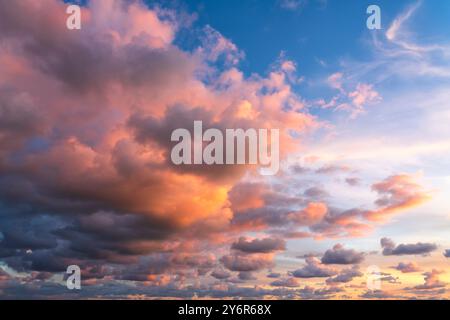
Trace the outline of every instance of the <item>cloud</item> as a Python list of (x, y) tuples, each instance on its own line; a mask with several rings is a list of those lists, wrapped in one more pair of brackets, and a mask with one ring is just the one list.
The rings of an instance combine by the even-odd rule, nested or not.
[(267, 278), (279, 278), (281, 277), (281, 273), (272, 272), (268, 274), (267, 273)]
[(421, 243), (421, 242), (414, 244), (402, 244), (396, 245), (391, 239), (387, 238), (381, 238), (380, 242), (383, 249), (383, 255), (387, 256), (392, 255), (426, 255), (437, 249), (437, 245), (432, 243)]
[(244, 237), (240, 237), (238, 241), (232, 244), (232, 249), (238, 250), (247, 253), (268, 253), (276, 251), (285, 250), (286, 244), (284, 240), (280, 239), (275, 239), (269, 238), (248, 240)]
[(215, 278), (220, 280), (227, 279), (232, 275), (228, 272), (222, 269), (218, 269), (220, 270), (214, 270), (211, 274), (211, 276)]
[(424, 284), (416, 286), (412, 289), (421, 290), (431, 290), (445, 287), (446, 285), (445, 283), (439, 280), (439, 275), (440, 275), (445, 272), (434, 269), (430, 272), (427, 272), (423, 273), (424, 279)]
[(353, 186), (358, 186), (361, 182), (359, 178), (346, 178), (346, 180), (345, 180), (348, 185)]
[(205, 56), (205, 59), (216, 63), (219, 58), (223, 57), (225, 64), (232, 66), (238, 64), (240, 60), (244, 58), (244, 53), (238, 49), (236, 45), (228, 39), (223, 36), (219, 32), (208, 25), (203, 30), (204, 35), (202, 38), (202, 46), (197, 50), (200, 54)]
[(368, 299), (378, 299), (376, 300), (383, 299), (392, 299), (396, 297), (387, 292), (380, 290), (370, 290), (361, 295), (361, 298)]
[[(244, 229), (249, 230), (265, 230), (270, 233), (276, 234), (283, 237), (289, 236), (296, 237), (307, 237), (311, 235), (305, 230), (297, 230), (298, 227), (305, 227), (313, 225), (321, 221), (328, 211), (326, 204), (319, 202), (314, 202), (308, 201), (304, 198), (270, 189), (270, 185), (258, 184), (254, 183), (250, 184), (246, 183), (243, 184), (239, 183), (229, 192), (231, 203), (231, 207), (236, 209), (232, 222), (233, 228), (240, 230)], [(293, 208), (300, 208), (294, 211)]]
[(444, 252), (444, 256), (448, 258), (450, 258), (450, 249), (448, 249)]
[(342, 292), (342, 289), (338, 287), (324, 288), (317, 288), (319, 289), (309, 286), (307, 286), (299, 290), (299, 294), (302, 299), (309, 299), (316, 300), (325, 299), (329, 299), (335, 295), (336, 294)]
[(336, 244), (333, 248), (326, 251), (321, 260), (323, 264), (359, 264), (364, 260), (365, 254), (361, 252), (358, 252), (352, 249), (346, 249), (340, 244)]
[(252, 272), (248, 272), (244, 271), (243, 272), (239, 272), (238, 277), (240, 280), (245, 281), (257, 280), (257, 279)]
[(305, 226), (312, 225), (321, 221), (325, 216), (328, 210), (327, 206), (323, 203), (310, 202), (312, 203), (308, 203), (307, 207), (300, 211), (294, 212), (289, 213), (287, 217), (289, 221), (293, 222), (297, 225), (301, 225)]
[(312, 187), (310, 188), (309, 188), (304, 191), (304, 195), (307, 197), (315, 199), (321, 199), (325, 198), (329, 196), (329, 193), (319, 187)]
[(414, 177), (406, 174), (399, 175), (394, 175), (389, 177), (383, 181), (372, 185), (372, 190), (378, 193), (379, 197), (375, 202), (379, 209), (367, 212), (366, 217), (371, 220), (379, 220), (398, 211), (413, 207), (421, 204), (430, 199), (429, 193), (424, 190), (424, 188), (414, 181)]
[[(280, 128), (283, 156), (299, 147), (298, 140), (291, 133), (312, 129), (319, 123), (303, 108), (302, 98), (291, 89), (291, 75), (296, 71), (293, 64), (281, 58), (279, 66), (272, 68), (266, 77), (255, 75), (247, 78), (236, 66), (244, 56), (238, 47), (210, 26), (199, 30), (199, 47), (190, 51), (178, 47), (175, 40), (179, 31), (185, 27), (186, 17), (181, 13), (155, 6), (150, 8), (141, 1), (91, 0), (82, 8), (83, 26), (79, 33), (65, 29), (65, 4), (61, 1), (26, 1), (0, 5), (0, 60), (3, 64), (0, 79), (0, 216), (1, 231), (0, 255), (8, 266), (20, 272), (62, 272), (68, 264), (77, 264), (92, 271), (92, 276), (133, 281), (165, 281), (160, 273), (177, 274), (184, 272), (195, 277), (217, 268), (215, 259), (197, 255), (200, 251), (219, 256), (219, 249), (230, 241), (234, 218), (240, 210), (260, 208), (266, 203), (264, 188), (255, 194), (250, 184), (239, 184), (243, 176), (255, 174), (255, 168), (248, 166), (197, 167), (193, 166), (175, 167), (169, 160), (171, 130), (180, 127), (189, 128), (194, 120), (203, 120), (205, 125), (221, 128), (239, 127)], [(273, 265), (273, 257), (230, 256), (222, 259), (225, 265), (237, 271), (247, 271)], [(239, 241), (236, 248), (242, 252), (280, 250), (284, 248), (284, 240)], [(109, 264), (114, 264), (118, 272), (110, 273)], [(136, 268), (123, 268), (131, 264), (139, 264)], [(201, 260), (195, 263), (188, 255)]]
[(390, 26), (386, 32), (386, 38), (391, 41), (395, 41), (398, 36), (402, 26), (414, 13), (419, 7), (421, 5), (421, 1), (417, 1), (414, 5), (410, 6), (406, 11), (394, 19)]
[(292, 276), (299, 278), (318, 278), (329, 277), (335, 275), (336, 271), (321, 264), (320, 260), (314, 257), (309, 257), (305, 259), (306, 265), (303, 267), (292, 272)]
[(354, 278), (363, 276), (363, 275), (360, 271), (358, 266), (353, 266), (355, 267), (345, 269), (341, 271), (337, 276), (331, 277), (326, 280), (326, 283), (330, 285), (334, 284), (345, 283), (351, 282)]
[(349, 112), (352, 119), (365, 112), (365, 107), (371, 105), (379, 103), (382, 99), (381, 95), (373, 88), (373, 85), (361, 82), (355, 83), (351, 82), (343, 72), (337, 72), (330, 75), (326, 80), (330, 87), (339, 91), (339, 93), (331, 98), (328, 102), (320, 98), (316, 103), (322, 108), (327, 109), (332, 108), (337, 111), (344, 111)]
[(332, 88), (337, 89), (341, 91), (343, 91), (343, 77), (344, 77), (343, 73), (338, 72), (329, 76), (328, 79), (327, 78), (329, 84)]
[[(379, 93), (373, 89), (372, 85), (362, 83), (358, 83), (354, 91), (348, 93), (348, 96), (352, 102), (352, 106), (350, 107), (351, 117), (354, 118), (365, 111), (364, 106), (371, 104), (379, 103), (382, 99)], [(340, 109), (347, 110), (349, 109), (348, 105), (344, 104), (337, 107), (338, 111)]]
[(226, 268), (232, 271), (246, 272), (257, 271), (268, 268), (273, 267), (273, 263), (272, 256), (264, 255), (249, 255), (232, 254), (223, 256), (220, 260)]
[(420, 269), (417, 263), (413, 262), (403, 263), (405, 262), (400, 262), (398, 265), (393, 267), (395, 269), (402, 272), (403, 273), (408, 273), (419, 272), (420, 270)]
[(278, 287), (297, 287), (300, 285), (296, 278), (286, 278), (282, 279), (276, 280), (270, 283), (270, 285)]
[(280, 0), (278, 1), (281, 8), (292, 11), (298, 10), (306, 4), (306, 1), (304, 0)]

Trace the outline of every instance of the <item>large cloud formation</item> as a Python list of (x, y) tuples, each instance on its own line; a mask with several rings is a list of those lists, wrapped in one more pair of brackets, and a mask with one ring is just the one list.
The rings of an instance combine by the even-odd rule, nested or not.
[[(65, 25), (65, 3), (53, 0), (27, 1), (0, 4), (0, 60), (3, 68), (0, 77), (0, 173), (2, 236), (0, 254), (8, 263), (21, 270), (61, 271), (67, 263), (91, 263), (95, 261), (130, 263), (149, 253), (170, 251), (178, 246), (188, 250), (188, 242), (181, 244), (178, 238), (206, 237), (220, 230), (226, 230), (233, 216), (227, 193), (246, 171), (252, 172), (253, 168), (244, 166), (198, 167), (193, 166), (175, 167), (170, 162), (170, 134), (174, 128), (190, 128), (195, 120), (203, 120), (205, 125), (221, 128), (281, 128), (282, 152), (291, 149), (294, 141), (287, 130), (302, 131), (317, 125), (313, 117), (302, 111), (302, 100), (292, 92), (285, 72), (281, 67), (272, 71), (267, 78), (256, 76), (247, 79), (234, 66), (242, 56), (231, 42), (209, 27), (205, 29), (201, 47), (191, 52), (180, 49), (173, 43), (177, 32), (189, 20), (161, 8), (149, 8), (139, 1), (124, 2), (116, 0), (92, 1), (82, 10), (82, 30), (66, 30)], [(223, 63), (227, 66), (220, 72), (214, 65)], [(242, 250), (250, 250), (255, 243), (245, 246)]]

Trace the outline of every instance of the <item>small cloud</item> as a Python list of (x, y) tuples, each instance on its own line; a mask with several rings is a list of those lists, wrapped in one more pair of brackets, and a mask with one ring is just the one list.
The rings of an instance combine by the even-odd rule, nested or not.
[(353, 280), (354, 278), (363, 276), (363, 275), (360, 271), (358, 266), (354, 266), (351, 268), (345, 269), (343, 270), (337, 275), (326, 280), (326, 284), (330, 284), (347, 283)]
[(281, 279), (273, 281), (271, 284), (272, 286), (283, 287), (298, 287), (299, 285), (298, 280), (294, 278), (284, 278), (286, 279)]
[(320, 260), (314, 257), (307, 257), (306, 260), (306, 264), (303, 268), (296, 270), (292, 272), (292, 276), (299, 278), (318, 278), (329, 277), (335, 275), (336, 271), (321, 264)]
[(447, 285), (445, 283), (440, 281), (439, 279), (439, 275), (445, 272), (438, 270), (434, 269), (430, 272), (427, 272), (423, 273), (424, 279), (424, 284), (416, 286), (412, 289), (421, 290), (429, 290), (446, 287), (445, 286)]
[(323, 264), (341, 264), (345, 265), (350, 264), (357, 264), (361, 263), (364, 259), (365, 255), (363, 252), (358, 252), (352, 249), (345, 249), (342, 244), (337, 244), (331, 249), (327, 250), (321, 260)]
[(421, 271), (418, 265), (416, 263), (412, 262), (406, 263), (400, 262), (397, 266), (391, 267), (403, 273), (409, 273)]
[(360, 183), (361, 182), (359, 178), (353, 177), (351, 178), (346, 178), (346, 180), (345, 180), (348, 185), (353, 186), (358, 186)]
[(228, 279), (231, 275), (230, 273), (222, 269), (218, 269), (220, 270), (216, 270), (211, 273), (211, 276), (217, 279), (221, 280)]
[(248, 253), (268, 253), (276, 251), (280, 251), (285, 250), (286, 244), (284, 240), (277, 238), (270, 238), (249, 240), (244, 237), (240, 237), (238, 241), (232, 244), (232, 249), (233, 249)]
[(340, 90), (338, 91), (343, 91), (343, 73), (338, 72), (329, 76), (327, 80), (329, 85), (333, 88), (336, 89)]
[(430, 243), (421, 243), (421, 242), (414, 244), (400, 244), (396, 246), (392, 240), (388, 238), (381, 238), (380, 242), (383, 249), (382, 253), (386, 256), (395, 255), (426, 255), (437, 249), (436, 244)]

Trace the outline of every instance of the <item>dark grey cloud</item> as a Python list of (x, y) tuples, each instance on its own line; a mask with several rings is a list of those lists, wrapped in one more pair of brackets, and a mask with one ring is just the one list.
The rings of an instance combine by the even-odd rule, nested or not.
[(359, 236), (367, 231), (370, 227), (364, 220), (364, 215), (366, 214), (366, 210), (355, 208), (344, 210), (337, 208), (329, 207), (326, 216), (318, 223), (311, 226), (310, 230), (316, 233), (332, 238), (355, 236)]
[(319, 174), (334, 174), (339, 173), (346, 172), (350, 171), (350, 168), (346, 166), (332, 165), (326, 165), (316, 170), (315, 172)]
[(257, 279), (252, 272), (244, 271), (240, 272), (239, 272), (238, 276), (239, 280), (245, 281), (256, 280), (258, 280)]
[(307, 197), (309, 198), (316, 199), (321, 199), (325, 198), (329, 196), (329, 193), (325, 190), (319, 187), (313, 187), (306, 189), (303, 194)]
[(384, 291), (380, 290), (369, 290), (360, 296), (361, 298), (368, 299), (393, 299), (396, 297)]
[(332, 276), (336, 274), (336, 271), (325, 266), (321, 265), (320, 261), (317, 258), (311, 257), (305, 259), (306, 264), (305, 266), (292, 272), (292, 276), (299, 278), (314, 278), (318, 277), (319, 278), (328, 277)]
[(361, 273), (358, 266), (354, 266), (354, 267), (342, 270), (340, 273), (333, 277), (327, 279), (325, 283), (330, 284), (347, 283), (353, 280), (354, 278), (363, 276), (363, 275), (362, 271)]
[(443, 253), (445, 257), (450, 258), (450, 249), (448, 249)]
[(214, 270), (211, 274), (211, 276), (217, 279), (221, 280), (228, 279), (231, 275), (230, 273), (222, 269), (217, 269), (219, 270)]
[(332, 298), (335, 294), (343, 292), (343, 289), (342, 289), (338, 287), (325, 288), (321, 288), (317, 289), (312, 287), (307, 286), (302, 289), (298, 290), (298, 292), (299, 296), (303, 299), (316, 300), (327, 299)]
[(380, 242), (383, 249), (382, 253), (386, 256), (393, 255), (424, 255), (428, 254), (437, 249), (437, 245), (432, 243), (421, 243), (421, 242), (414, 244), (402, 244), (396, 245), (391, 239), (387, 238), (381, 238)]
[(345, 180), (348, 185), (353, 186), (357, 186), (361, 183), (360, 179), (355, 177), (350, 177), (352, 178), (346, 178)]
[(287, 278), (276, 280), (272, 282), (271, 283), (272, 286), (281, 287), (298, 287), (299, 285), (298, 281), (294, 278), (290, 277), (292, 278)]
[(341, 264), (345, 265), (350, 264), (360, 264), (364, 259), (366, 255), (362, 252), (358, 252), (352, 249), (346, 249), (340, 244), (336, 244), (333, 248), (326, 251), (321, 260), (323, 264)]
[(388, 274), (379, 278), (380, 281), (384, 281), (393, 284), (400, 284), (399, 277), (395, 277), (389, 274)]
[(393, 267), (395, 269), (402, 272), (403, 273), (409, 273), (416, 272), (420, 271), (420, 270), (419, 266), (415, 263), (411, 262), (406, 263), (402, 262), (401, 261), (398, 265)]
[(280, 278), (281, 276), (281, 274), (279, 273), (272, 272), (266, 275), (268, 276), (266, 277), (271, 278)]
[(220, 260), (226, 268), (232, 271), (247, 272), (256, 271), (272, 267), (273, 263), (272, 259), (264, 256), (245, 255), (239, 254), (230, 254), (222, 257)]
[(276, 238), (269, 238), (248, 240), (244, 237), (240, 237), (238, 241), (232, 244), (232, 249), (233, 249), (248, 253), (268, 253), (276, 251), (285, 250), (286, 246), (286, 242), (282, 239)]

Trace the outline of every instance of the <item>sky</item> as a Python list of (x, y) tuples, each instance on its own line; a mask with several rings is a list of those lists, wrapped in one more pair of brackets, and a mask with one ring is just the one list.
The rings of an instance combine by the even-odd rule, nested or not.
[[(450, 1), (440, 1), (291, 0), (139, 1), (103, 0), (71, 1), (49, 0), (0, 1), (0, 299), (245, 299), (446, 299), (450, 297), (450, 200)], [(275, 176), (262, 176), (255, 165), (174, 165), (170, 159), (172, 130), (191, 127), (196, 119), (209, 128), (279, 128), (281, 169)], [(81, 30), (68, 30), (66, 8), (71, 2), (81, 6)], [(367, 29), (367, 6), (374, 4), (381, 8), (381, 30)], [(68, 290), (66, 269), (73, 264), (81, 268), (81, 290)]]

